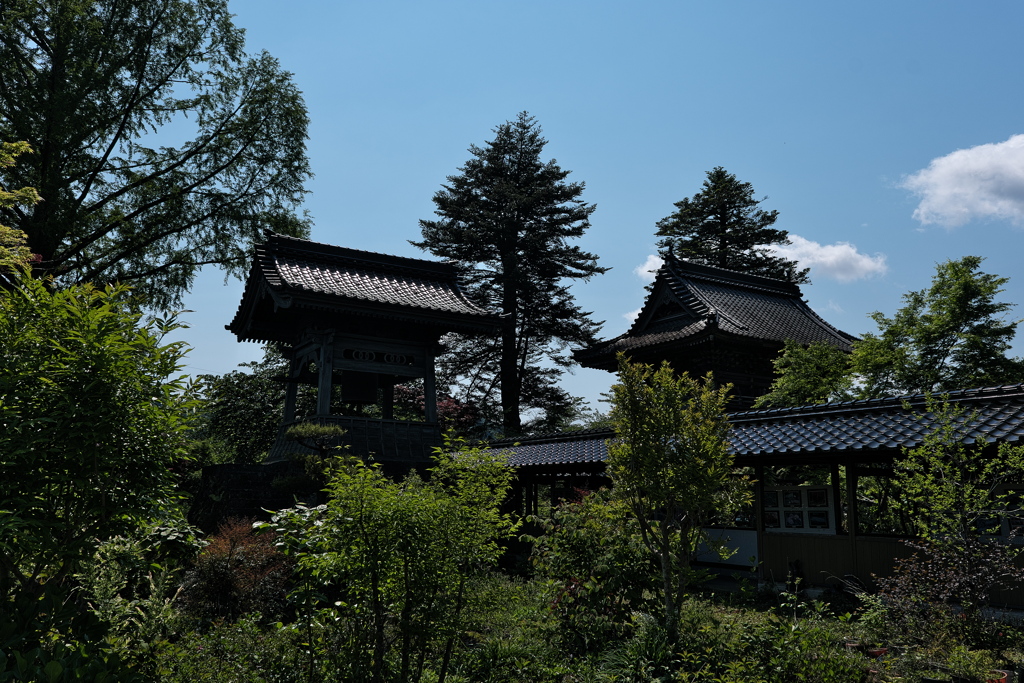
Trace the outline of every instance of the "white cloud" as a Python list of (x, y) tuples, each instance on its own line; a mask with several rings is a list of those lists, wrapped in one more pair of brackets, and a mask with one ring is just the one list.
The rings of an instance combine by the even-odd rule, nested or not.
[(884, 254), (867, 255), (859, 252), (854, 244), (847, 242), (837, 242), (827, 246), (790, 233), (791, 245), (771, 247), (777, 254), (785, 258), (797, 261), (801, 267), (808, 267), (812, 269), (812, 275), (820, 274), (842, 282), (850, 282), (860, 279), (883, 274), (887, 271), (886, 258)]
[(634, 322), (641, 312), (642, 308), (638, 308), (634, 310), (623, 314), (623, 318), (624, 318), (631, 323)]
[(636, 267), (633, 272), (642, 280), (646, 283), (650, 283), (654, 281), (658, 270), (660, 269), (664, 262), (660, 256), (653, 254), (648, 256), (645, 262), (641, 265)]
[(825, 309), (831, 312), (839, 313), (843, 313), (845, 312), (841, 305), (832, 299), (829, 299), (825, 307)]
[(992, 143), (955, 151), (945, 156), (933, 159), (928, 167), (904, 178), (900, 186), (917, 194), (921, 199), (912, 217), (924, 224), (939, 224), (949, 228), (960, 226), (974, 219), (992, 218), (1009, 221), (1017, 225), (1024, 225), (1024, 134), (1018, 134), (1001, 143)]

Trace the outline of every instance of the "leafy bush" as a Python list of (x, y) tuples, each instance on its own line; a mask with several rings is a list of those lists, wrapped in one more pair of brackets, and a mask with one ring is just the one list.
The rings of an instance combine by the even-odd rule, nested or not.
[(465, 621), (466, 631), (453, 655), (451, 680), (476, 683), (496, 682), (511, 683), (564, 683), (596, 677), (596, 672), (586, 659), (567, 652), (559, 647), (559, 625), (548, 608), (548, 595), (545, 587), (536, 581), (526, 581), (492, 573), (474, 577), (468, 585)]
[(607, 642), (621, 639), (629, 632), (633, 612), (650, 610), (656, 568), (640, 537), (636, 523), (623, 503), (614, 499), (606, 489), (593, 493), (581, 492), (578, 502), (566, 502), (554, 509), (550, 518), (536, 518), (531, 520), (540, 524), (544, 534), (530, 539), (534, 544), (531, 560), (538, 576), (546, 581), (546, 593), (550, 608), (557, 618), (560, 626), (557, 636), (567, 652), (577, 654), (596, 652)]
[(237, 622), (216, 624), (206, 632), (191, 632), (177, 642), (162, 649), (159, 654), (160, 680), (166, 683), (297, 683), (313, 680), (328, 680), (309, 678), (302, 645), (297, 631), (280, 625), (260, 626), (254, 618), (244, 617)]
[(185, 432), (196, 405), (192, 386), (183, 377), (176, 377), (184, 351), (183, 343), (162, 344), (162, 336), (178, 327), (174, 320), (143, 320), (127, 287), (111, 286), (102, 289), (83, 284), (57, 290), (21, 270), (0, 290), (0, 425), (0, 497), (4, 508), (0, 521), (0, 621), (13, 627), (0, 641), (8, 673), (48, 666), (51, 673), (38, 673), (38, 680), (59, 680), (81, 666), (90, 676), (115, 675), (121, 681), (132, 676), (100, 643), (108, 630), (76, 592), (75, 576), (105, 540), (132, 533), (155, 514), (174, 506), (174, 466), (185, 457)]
[(985, 616), (983, 609), (988, 603), (991, 591), (998, 586), (1022, 582), (1024, 570), (1017, 566), (1001, 544), (994, 541), (963, 538), (956, 547), (924, 541), (904, 541), (916, 551), (911, 557), (899, 560), (892, 576), (877, 579), (880, 587), (878, 600), (868, 599), (869, 616), (879, 621), (886, 637), (898, 642), (936, 648), (962, 644), (985, 647), (991, 645), (999, 630), (997, 624)]
[(839, 643), (836, 621), (821, 604), (799, 604), (791, 595), (775, 611), (766, 613), (729, 609), (692, 597), (683, 604), (680, 615), (680, 638), (676, 647), (672, 647), (665, 629), (648, 615), (636, 614), (634, 634), (630, 639), (611, 648), (602, 658), (604, 674), (617, 681), (671, 681), (732, 683), (854, 683), (865, 680), (868, 672), (867, 661), (862, 655), (849, 653)]
[(387, 479), (378, 468), (353, 459), (334, 467), (326, 506), (281, 511), (266, 527), (281, 533), (281, 546), (298, 561), (299, 587), (294, 596), (299, 609), (299, 623), (308, 642), (316, 671), (329, 671), (338, 680), (365, 681), (419, 681), (427, 672), (428, 662), (435, 661), (439, 678), (445, 678), (458, 639), (465, 634), (464, 617), (469, 579), (495, 564), (501, 552), (498, 541), (515, 531), (517, 524), (500, 511), (512, 474), (502, 453), (453, 445), (437, 453), (429, 482), (412, 474), (399, 484)]
[(290, 584), (293, 562), (278, 549), (275, 533), (268, 531), (258, 534), (254, 532), (251, 521), (232, 519), (222, 524), (217, 533), (196, 559), (194, 567), (186, 573), (181, 585), (180, 604), (184, 612), (200, 620), (209, 621), (220, 619), (234, 620), (245, 614), (260, 613), (269, 618), (283, 615), (286, 605), (286, 597)]
[(167, 527), (155, 527), (134, 537), (116, 537), (101, 544), (91, 560), (85, 563), (76, 578), (80, 586), (78, 597), (86, 603), (89, 609), (107, 627), (104, 639), (106, 650), (118, 656), (136, 671), (151, 677), (155, 676), (155, 652), (176, 634), (179, 620), (173, 605), (175, 583), (173, 566), (163, 567), (155, 561), (163, 549), (172, 556), (175, 544), (167, 536), (183, 532)]

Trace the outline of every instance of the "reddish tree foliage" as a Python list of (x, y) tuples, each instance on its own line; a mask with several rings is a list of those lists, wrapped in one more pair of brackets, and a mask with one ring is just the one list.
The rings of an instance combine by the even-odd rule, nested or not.
[(221, 524), (216, 535), (212, 536), (183, 581), (180, 599), (183, 610), (195, 617), (206, 620), (224, 619), (233, 620), (244, 614), (260, 612), (267, 617), (280, 615), (285, 607), (287, 588), (292, 572), (292, 561), (278, 550), (273, 533), (254, 534), (251, 520), (233, 518)]
[[(438, 396), (436, 405), (439, 424), (443, 432), (454, 430), (457, 435), (463, 436), (468, 435), (481, 419), (481, 412), (475, 405), (462, 402), (449, 396)], [(425, 412), (425, 395), (422, 387), (406, 385), (396, 385), (394, 389), (394, 403), (397, 410), (403, 410), (417, 416), (422, 416)]]

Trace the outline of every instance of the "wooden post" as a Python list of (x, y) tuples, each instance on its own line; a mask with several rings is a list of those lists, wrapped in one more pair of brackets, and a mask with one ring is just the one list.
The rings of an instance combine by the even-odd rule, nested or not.
[(860, 569), (859, 565), (857, 535), (857, 498), (856, 494), (857, 482), (857, 467), (853, 460), (849, 459), (846, 463), (846, 475), (847, 483), (846, 487), (847, 507), (848, 512), (847, 519), (849, 534), (852, 565), (852, 573), (859, 578)]
[(287, 375), (286, 395), (284, 407), (284, 423), (289, 423), (295, 421), (295, 415), (297, 396), (297, 380), (300, 373), (302, 364), (299, 358), (293, 357), (290, 361), (289, 371)]
[(435, 423), (438, 421), (437, 410), (437, 400), (434, 351), (432, 347), (428, 347), (425, 351), (424, 399), (425, 407), (425, 421), (429, 423)]
[(321, 345), (318, 362), (319, 377), (317, 401), (317, 417), (323, 417), (330, 416), (332, 392), (333, 360), (333, 335), (328, 334), (323, 337)]
[(830, 465), (830, 480), (832, 492), (833, 507), (832, 514), (835, 521), (836, 534), (842, 534), (842, 524), (843, 520), (842, 511), (842, 503), (844, 492), (841, 486), (840, 482), (839, 463), (834, 461)]
[(759, 582), (764, 580), (764, 569), (765, 564), (764, 551), (764, 538), (765, 530), (763, 518), (764, 481), (765, 469), (764, 465), (759, 464), (755, 466), (755, 476), (756, 480), (754, 501), (755, 515), (756, 543), (757, 563), (755, 575)]
[(386, 420), (394, 420), (394, 395), (395, 377), (381, 375), (379, 383), (382, 387), (382, 418)]

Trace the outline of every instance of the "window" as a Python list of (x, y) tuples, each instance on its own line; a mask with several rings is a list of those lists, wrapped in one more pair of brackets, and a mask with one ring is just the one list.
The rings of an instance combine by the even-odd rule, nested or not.
[(820, 486), (781, 486), (764, 489), (763, 516), (765, 530), (772, 531), (806, 533), (835, 533), (835, 523), (831, 491), (830, 487)]

